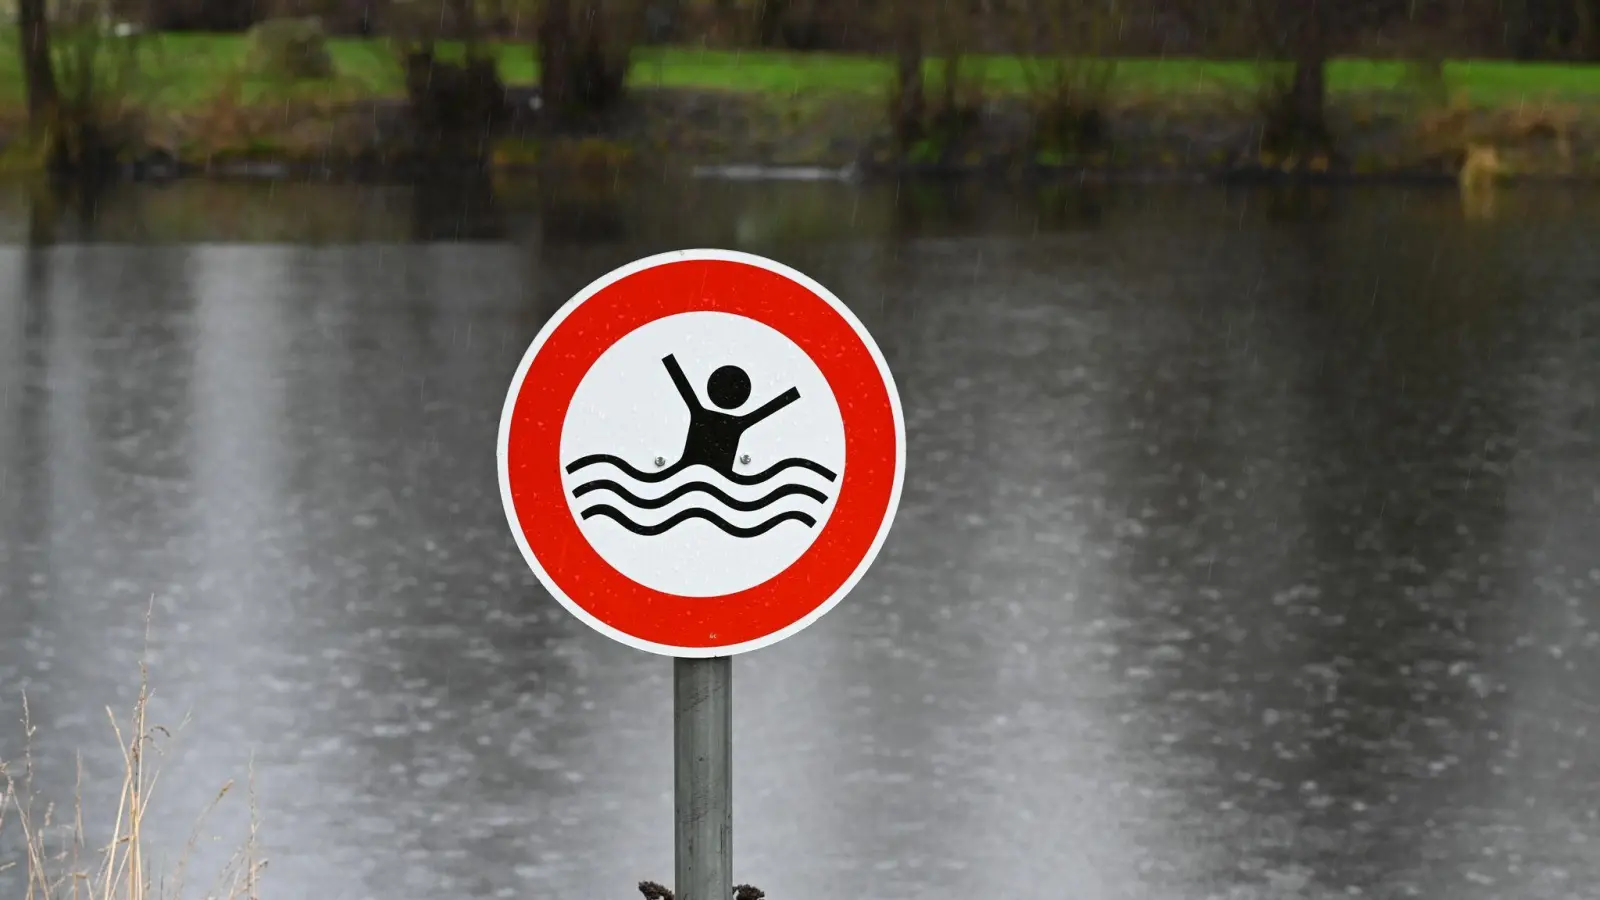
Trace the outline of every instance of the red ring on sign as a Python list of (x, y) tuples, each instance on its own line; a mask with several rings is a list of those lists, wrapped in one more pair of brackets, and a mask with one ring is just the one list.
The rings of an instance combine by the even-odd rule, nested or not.
[[(512, 410), (506, 441), (506, 476), (517, 521), (532, 554), (565, 597), (605, 625), (635, 639), (669, 647), (694, 648), (728, 647), (766, 638), (806, 618), (845, 586), (874, 546), (894, 498), (900, 438), (893, 404), (875, 356), (844, 315), (801, 283), (756, 265), (723, 259), (684, 259), (644, 268), (607, 285), (581, 303), (551, 331), (527, 368)], [(660, 318), (695, 311), (717, 311), (749, 317), (780, 331), (805, 352), (828, 380), (844, 422), (845, 468), (833, 511), (818, 537), (794, 563), (763, 583), (738, 592), (712, 597), (685, 597), (651, 589), (624, 576), (595, 551), (579, 529), (564, 489), (559, 449), (567, 408), (584, 376), (602, 353), (634, 330)]]

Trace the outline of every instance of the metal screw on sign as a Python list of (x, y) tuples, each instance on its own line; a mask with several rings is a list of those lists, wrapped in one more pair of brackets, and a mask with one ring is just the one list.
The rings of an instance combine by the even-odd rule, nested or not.
[[(591, 628), (633, 648), (674, 658), (675, 889), (641, 883), (666, 900), (760, 900), (760, 890), (732, 885), (732, 657), (796, 635), (842, 600), (864, 576), (888, 534), (900, 499), (906, 457), (903, 416), (895, 384), (879, 348), (854, 314), (831, 292), (802, 273), (760, 256), (720, 250), (688, 250), (644, 258), (597, 279), (561, 308), (540, 331), (521, 360), (503, 407), (497, 452), (502, 501), (513, 536), (531, 569), (553, 598)], [(651, 448), (682, 447), (672, 462)]]

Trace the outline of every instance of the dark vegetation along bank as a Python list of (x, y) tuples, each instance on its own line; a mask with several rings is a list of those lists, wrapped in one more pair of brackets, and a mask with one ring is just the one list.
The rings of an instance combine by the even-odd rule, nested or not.
[(260, 0), (11, 0), (13, 26), (0, 51), (0, 130), (6, 167), (68, 175), (228, 174), (414, 176), (552, 166), (602, 173), (631, 167), (800, 166), (866, 174), (1154, 177), (1450, 177), (1473, 183), (1503, 177), (1600, 178), (1600, 0), (1056, 0)]

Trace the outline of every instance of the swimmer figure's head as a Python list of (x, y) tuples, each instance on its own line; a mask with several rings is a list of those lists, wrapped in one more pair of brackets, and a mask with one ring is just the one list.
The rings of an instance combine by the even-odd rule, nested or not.
[(744, 403), (749, 397), (751, 390), (751, 382), (746, 372), (738, 366), (726, 365), (716, 369), (710, 376), (707, 383), (707, 394), (712, 403), (723, 409), (733, 409)]

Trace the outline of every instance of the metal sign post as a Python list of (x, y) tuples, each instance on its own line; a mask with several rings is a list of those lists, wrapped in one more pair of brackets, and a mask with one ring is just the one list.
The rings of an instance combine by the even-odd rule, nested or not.
[(732, 787), (731, 768), (732, 734), (731, 656), (707, 658), (677, 658), (674, 663), (675, 859), (675, 900), (728, 900), (732, 887)]

